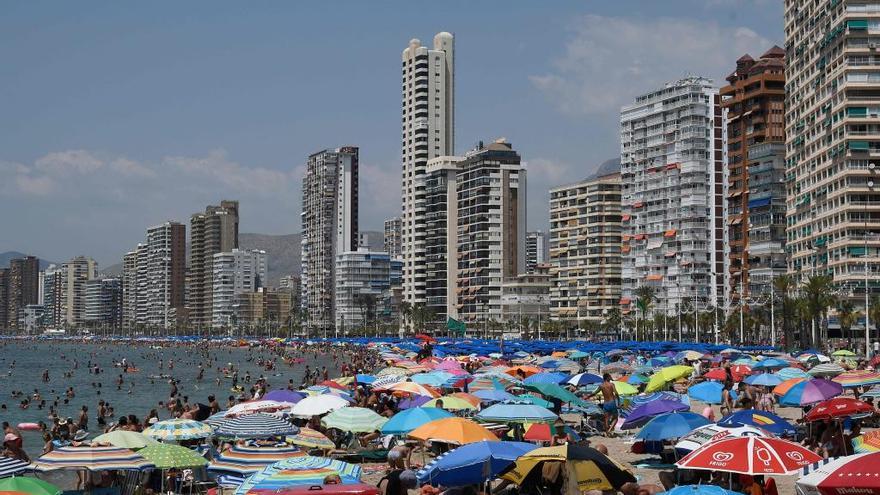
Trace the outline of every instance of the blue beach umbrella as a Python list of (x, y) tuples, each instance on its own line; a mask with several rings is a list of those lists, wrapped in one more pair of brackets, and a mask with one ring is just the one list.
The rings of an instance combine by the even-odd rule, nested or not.
[(653, 418), (636, 434), (635, 438), (650, 441), (661, 441), (671, 439), (679, 438), (702, 426), (710, 424), (710, 421), (698, 414), (690, 412), (675, 412), (660, 415)]
[(434, 371), (434, 372), (414, 374), (410, 377), (411, 381), (423, 385), (427, 385), (435, 387), (440, 387), (447, 383), (451, 379), (455, 377), (453, 374), (441, 371)]
[(798, 368), (792, 367), (787, 367), (777, 371), (775, 374), (780, 377), (783, 381), (795, 378), (801, 378), (810, 379), (813, 377), (805, 371)]
[(492, 402), (496, 402), (512, 400), (516, 400), (516, 396), (515, 396), (503, 390), (487, 389), (484, 390), (479, 390), (471, 394), (479, 398), (483, 401)]
[(531, 394), (523, 394), (514, 396), (514, 400), (505, 402), (512, 403), (520, 403), (531, 404), (546, 408), (553, 407), (553, 404), (549, 401)]
[(658, 495), (742, 495), (738, 492), (728, 490), (716, 485), (684, 485), (675, 487), (668, 491), (659, 493)]
[(523, 384), (531, 385), (545, 383), (559, 384), (564, 382), (570, 377), (567, 374), (558, 372), (548, 372), (544, 373), (539, 373), (531, 375), (523, 380)]
[(358, 383), (368, 384), (367, 385), (374, 383), (376, 379), (376, 377), (372, 375), (364, 374), (358, 374), (354, 377)]
[(695, 400), (703, 402), (707, 404), (720, 404), (722, 401), (723, 384), (711, 381), (706, 381), (689, 387), (688, 392), (688, 396)]
[(781, 369), (789, 366), (789, 363), (787, 361), (777, 358), (769, 358), (761, 361), (752, 367), (752, 369)]
[(783, 382), (784, 380), (774, 373), (763, 373), (759, 374), (753, 375), (747, 377), (744, 381), (748, 384), (758, 386), (775, 386)]
[(439, 457), (416, 473), (419, 482), (434, 485), (441, 485), (447, 487), (456, 487), (482, 483), (497, 476), (521, 456), (535, 449), (536, 445), (530, 443), (505, 441), (495, 442), (482, 441), (463, 445)]
[(547, 422), (553, 421), (559, 417), (547, 408), (530, 404), (502, 403), (493, 405), (481, 411), (475, 415), (475, 419), (482, 421), (491, 422)]
[(633, 385), (639, 385), (644, 384), (649, 382), (649, 378), (643, 375), (639, 374), (633, 374), (626, 380), (628, 384)]
[(603, 382), (602, 377), (591, 373), (580, 373), (573, 376), (567, 380), (567, 383), (575, 386), (579, 387), (592, 384), (598, 384)]
[(429, 422), (453, 416), (450, 412), (437, 408), (425, 408), (417, 407), (404, 410), (396, 414), (387, 421), (383, 426), (381, 430), (382, 434), (389, 434), (400, 435), (405, 434)]
[(657, 400), (640, 405), (633, 409), (626, 418), (621, 429), (633, 429), (644, 425), (654, 417), (663, 414), (673, 412), (682, 412), (690, 410), (689, 406), (679, 401), (667, 400)]
[(772, 413), (753, 409), (747, 409), (734, 412), (718, 421), (718, 425), (727, 427), (731, 426), (746, 425), (758, 427), (775, 435), (783, 435), (787, 433), (792, 433), (796, 431), (795, 427), (784, 419)]

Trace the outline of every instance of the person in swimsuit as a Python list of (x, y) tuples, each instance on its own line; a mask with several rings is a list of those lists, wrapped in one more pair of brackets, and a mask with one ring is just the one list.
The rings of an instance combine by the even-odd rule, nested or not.
[(611, 435), (618, 416), (618, 395), (616, 389), (609, 373), (603, 374), (603, 381), (599, 389), (603, 397), (604, 425), (606, 435)]

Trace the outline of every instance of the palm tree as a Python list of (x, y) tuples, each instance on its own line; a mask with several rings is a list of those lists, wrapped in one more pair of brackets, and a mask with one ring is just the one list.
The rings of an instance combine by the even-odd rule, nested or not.
[(412, 304), (407, 301), (401, 301), (399, 305), (399, 312), (401, 319), (402, 327), (406, 327), (408, 322), (412, 315)]
[(622, 321), (622, 316), (619, 307), (614, 307), (610, 310), (609, 310), (605, 318), (605, 329), (606, 333), (609, 330), (619, 331)]
[(783, 337), (784, 343), (787, 348), (791, 348), (793, 341), (793, 331), (796, 321), (795, 300), (792, 295), (796, 286), (794, 279), (788, 274), (777, 276), (773, 281), (775, 296), (779, 298), (781, 312), (779, 315), (782, 320)]
[[(634, 290), (634, 294), (636, 297), (636, 303), (641, 315), (640, 321), (644, 321), (648, 312), (652, 305), (655, 295), (655, 291), (653, 287), (649, 286), (641, 286)], [(635, 336), (637, 341), (639, 334), (639, 320), (636, 321), (636, 332)]]
[[(835, 298), (832, 293), (832, 284), (833, 280), (830, 275), (815, 275), (808, 278), (802, 289), (806, 303), (808, 312), (811, 322), (815, 324), (817, 329), (821, 335), (821, 324), (827, 312), (828, 308), (834, 304)], [(818, 343), (811, 340), (816, 336), (810, 335), (810, 345), (815, 345)]]
[(836, 310), (841, 330), (841, 336), (844, 338), (848, 338), (848, 334), (852, 327), (856, 322), (860, 314), (855, 308), (852, 302), (848, 299), (841, 299), (836, 306)]

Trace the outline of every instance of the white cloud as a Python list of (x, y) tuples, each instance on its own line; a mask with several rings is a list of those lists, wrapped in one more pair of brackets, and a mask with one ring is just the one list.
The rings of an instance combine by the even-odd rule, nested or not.
[(572, 36), (561, 55), (552, 61), (554, 71), (529, 77), (532, 84), (550, 98), (562, 112), (572, 114), (586, 114), (616, 111), (635, 97), (664, 83), (689, 75), (701, 75), (715, 79), (717, 85), (724, 84), (723, 77), (732, 71), (735, 60), (747, 52), (756, 57), (772, 46), (773, 42), (744, 27), (724, 27), (712, 21), (664, 18), (650, 19), (637, 19), (589, 15), (577, 19), (572, 25)]

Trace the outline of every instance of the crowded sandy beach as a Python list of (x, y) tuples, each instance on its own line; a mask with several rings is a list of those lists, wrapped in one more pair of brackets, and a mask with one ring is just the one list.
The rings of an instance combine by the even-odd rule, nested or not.
[(39, 493), (216, 493), (245, 494), (326, 492), (400, 495), (404, 493), (590, 493), (655, 494), (660, 492), (778, 494), (877, 493), (880, 489), (880, 433), (875, 399), (880, 393), (877, 357), (867, 361), (848, 349), (784, 353), (767, 347), (731, 348), (709, 344), (446, 340), (419, 334), (418, 338), (371, 341), (357, 339), (232, 341), (211, 342), (182, 339), (84, 341), (72, 339), (3, 341), (2, 364), (8, 377), (1, 388), (4, 453), (0, 463), (0, 492)]

